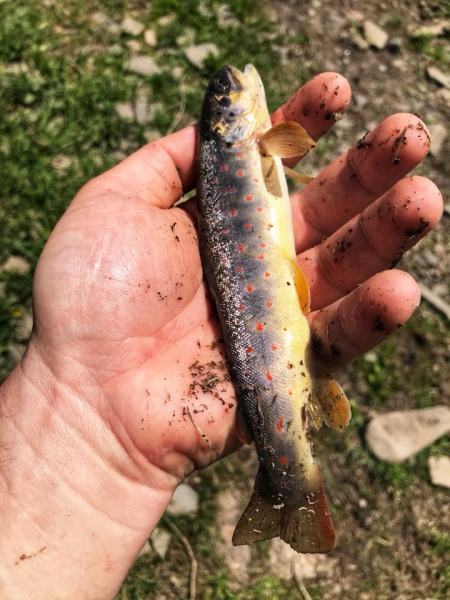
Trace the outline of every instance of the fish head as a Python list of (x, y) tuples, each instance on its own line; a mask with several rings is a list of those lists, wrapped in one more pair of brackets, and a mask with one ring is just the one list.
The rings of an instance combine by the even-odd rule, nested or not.
[(264, 125), (268, 122), (269, 117), (263, 84), (256, 68), (249, 63), (242, 72), (233, 66), (227, 65), (218, 72), (209, 83), (203, 104), (201, 126), (205, 132), (213, 133), (223, 141), (227, 143), (235, 144), (250, 138)]

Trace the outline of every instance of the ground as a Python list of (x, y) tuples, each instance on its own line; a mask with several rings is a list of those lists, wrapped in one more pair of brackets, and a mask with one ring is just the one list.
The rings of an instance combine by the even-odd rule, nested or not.
[[(231, 0), (226, 4), (208, 0), (155, 0), (151, 3), (138, 0), (29, 0), (13, 4), (0, 0), (0, 216), (2, 231), (0, 245), (0, 295), (0, 376), (4, 378), (23, 352), (31, 328), (31, 276), (45, 240), (74, 193), (86, 182), (148, 141), (197, 120), (204, 86), (213, 72), (226, 61), (241, 66), (250, 60), (257, 66), (267, 87), (270, 108), (274, 108), (312, 74), (324, 70), (338, 70), (350, 80), (354, 96), (348, 111), (305, 164), (304, 169), (314, 173), (391, 112), (418, 112), (428, 125), (447, 123), (450, 112), (449, 95), (425, 75), (431, 65), (450, 75), (450, 30), (440, 36), (420, 33), (421, 28), (450, 17), (449, 0), (352, 2), (348, 0), (318, 0), (267, 2)], [(376, 460), (364, 443), (364, 431), (372, 412), (450, 404), (449, 352), (450, 323), (430, 305), (423, 301), (412, 320), (391, 339), (353, 364), (339, 378), (352, 403), (353, 421), (343, 434), (322, 430), (316, 435), (316, 449), (337, 530), (338, 547), (320, 562), (301, 567), (307, 592), (314, 599), (442, 599), (450, 597), (450, 494), (430, 484), (427, 465), (428, 455), (450, 454), (448, 435), (402, 465), (391, 465)], [(197, 598), (227, 600), (302, 598), (304, 593), (273, 558), (285, 556), (279, 546), (262, 543), (237, 555), (238, 568), (232, 568), (226, 541), (231, 525), (249, 497), (256, 465), (253, 450), (245, 447), (238, 455), (193, 476), (188, 483), (199, 493), (199, 512), (194, 516), (170, 517), (189, 542), (198, 562)], [(118, 595), (118, 599), (187, 599), (190, 564), (182, 544), (165, 519), (160, 526), (173, 536), (164, 560), (151, 551), (138, 559)], [(400, 265), (449, 302), (448, 255), (450, 248), (450, 210), (430, 236), (401, 260)], [(427, 157), (416, 172), (434, 179), (448, 199), (449, 183), (448, 140), (439, 154)], [(389, 46), (379, 51), (365, 46), (361, 33), (361, 19), (369, 18), (389, 33)], [(209, 56), (200, 69), (186, 60), (185, 48), (202, 43), (216, 43), (219, 55)], [(144, 40), (144, 33), (120, 27), (124, 16), (131, 16), (158, 37), (155, 48)], [(135, 54), (153, 58), (153, 74), (139, 75), (126, 66)], [(14, 255), (18, 270), (11, 269), (10, 257)]]

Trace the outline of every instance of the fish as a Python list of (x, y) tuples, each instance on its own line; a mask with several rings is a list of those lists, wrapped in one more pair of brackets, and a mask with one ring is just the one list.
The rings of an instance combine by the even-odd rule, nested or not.
[[(199, 127), (197, 200), (199, 245), (205, 276), (220, 320), (231, 376), (237, 391), (236, 433), (241, 441), (256, 444), (259, 466), (252, 496), (233, 533), (233, 545), (240, 545), (280, 537), (299, 553), (326, 553), (335, 546), (335, 533), (318, 467), (315, 460), (310, 437), (311, 423), (318, 428), (323, 424), (341, 430), (350, 420), (350, 407), (344, 391), (314, 354), (307, 317), (310, 307), (308, 283), (296, 260), (293, 227), (288, 188), (282, 158), (302, 156), (315, 146), (315, 142), (298, 123), (286, 121), (272, 128), (262, 81), (255, 67), (249, 63), (243, 71), (229, 65), (224, 66), (210, 81), (204, 99)], [(301, 181), (308, 181), (308, 177), (300, 176)]]

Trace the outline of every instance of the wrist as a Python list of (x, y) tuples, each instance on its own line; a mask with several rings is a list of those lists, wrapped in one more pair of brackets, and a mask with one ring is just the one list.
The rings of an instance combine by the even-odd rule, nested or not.
[[(176, 483), (126, 446), (132, 444), (117, 436), (111, 423), (103, 414), (101, 393), (93, 386), (89, 390), (89, 401), (70, 384), (57, 380), (33, 340), (24, 358), (0, 389), (1, 399), (0, 435), (1, 446), (0, 497), (3, 515), (0, 538), (0, 596), (7, 598), (59, 598), (63, 591), (66, 598), (113, 597), (133, 560), (151, 533), (166, 507)], [(76, 377), (76, 367), (71, 365), (72, 377)], [(80, 566), (84, 577), (80, 579)]]

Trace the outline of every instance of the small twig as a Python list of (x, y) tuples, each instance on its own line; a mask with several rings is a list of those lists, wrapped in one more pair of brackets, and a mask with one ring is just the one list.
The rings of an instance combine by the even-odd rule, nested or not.
[(442, 298), (423, 284), (424, 283), (419, 282), (419, 286), (421, 293), (422, 297), (432, 305), (435, 309), (441, 313), (450, 321), (450, 305)]
[(192, 423), (198, 432), (201, 437), (208, 443), (210, 447), (212, 447), (212, 443), (210, 439), (203, 432), (199, 426), (195, 421), (190, 411), (189, 407), (186, 407), (186, 411)]
[(164, 521), (176, 536), (182, 544), (191, 562), (190, 583), (190, 600), (195, 600), (196, 596), (196, 586), (197, 566), (197, 562), (192, 549), (187, 539), (181, 532), (176, 525), (172, 522), (165, 516)]
[(305, 600), (312, 600), (312, 599), (300, 577), (295, 572), (294, 574), (294, 579), (304, 599)]
[(168, 135), (174, 131), (181, 121), (185, 111), (186, 103), (186, 97), (184, 92), (182, 88), (183, 82), (182, 80), (179, 87), (180, 99), (180, 104), (179, 109), (167, 131), (165, 135)]

